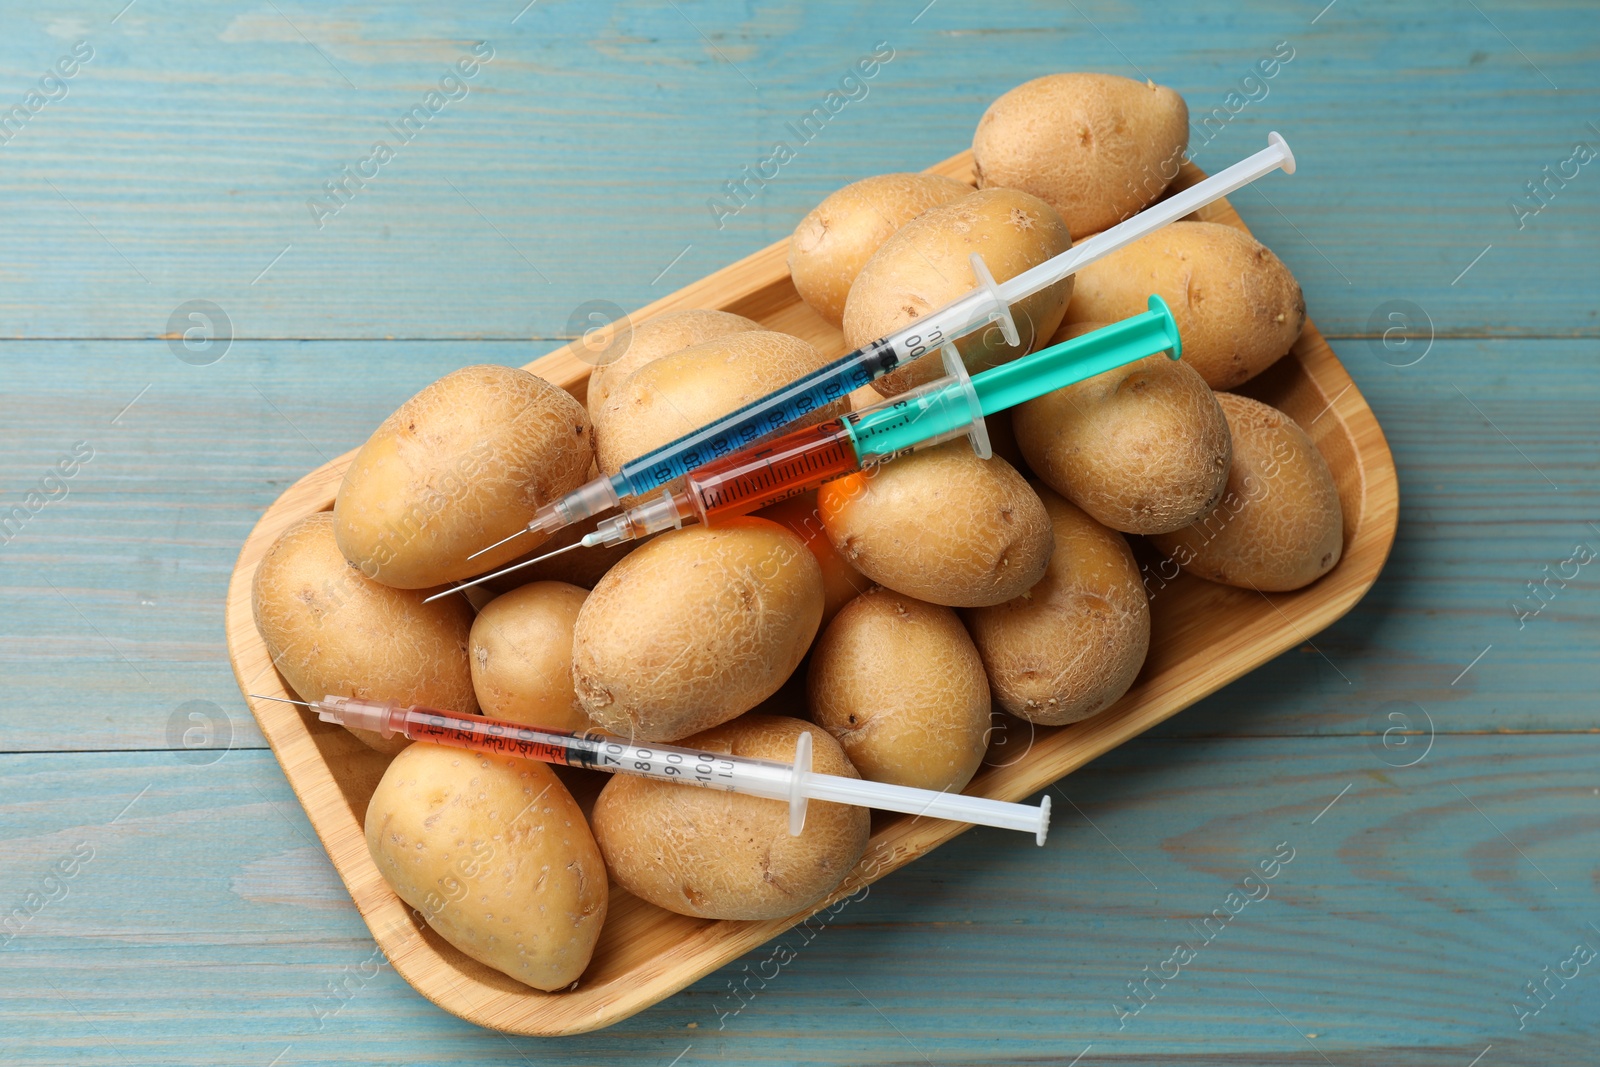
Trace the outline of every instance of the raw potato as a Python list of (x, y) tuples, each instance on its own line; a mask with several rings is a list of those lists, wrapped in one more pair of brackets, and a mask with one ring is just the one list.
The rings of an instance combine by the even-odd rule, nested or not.
[(1178, 221), (1080, 270), (1065, 322), (1115, 322), (1146, 310), (1152, 292), (1165, 298), (1180, 329), (1184, 362), (1192, 366), (1213, 389), (1229, 389), (1260, 373), (1286, 353), (1300, 335), (1307, 315), (1302, 291), (1289, 270), (1270, 250), (1239, 229), (1218, 223)]
[[(829, 361), (804, 340), (785, 334), (765, 330), (729, 335), (656, 359), (634, 372), (612, 392), (598, 418), (604, 430), (598, 437), (597, 459), (602, 472), (613, 475), (622, 464), (760, 398)], [(786, 427), (786, 431), (839, 416), (849, 411), (847, 395)]]
[(1106, 74), (1066, 73), (1037, 78), (1010, 90), (990, 105), (977, 126), (972, 146), (980, 188), (1005, 187), (1023, 190), (1043, 199), (1058, 211), (1073, 236), (1080, 239), (1124, 220), (1155, 201), (1177, 173), (1188, 144), (1188, 109), (1182, 97), (1170, 88)]
[[(970, 262), (971, 254), (978, 253), (997, 282), (1003, 282), (1070, 247), (1069, 231), (1053, 208), (1036, 197), (1015, 189), (988, 189), (924, 212), (888, 238), (857, 275), (846, 304), (842, 329), (849, 348), (856, 348), (894, 332), (972, 290), (978, 284)], [(1073, 291), (1073, 280), (1069, 277), (1012, 306), (1020, 345), (1007, 345), (998, 326), (973, 332), (956, 344), (967, 367), (974, 373), (1022, 356), (1056, 331)], [(944, 372), (936, 348), (872, 384), (881, 395), (891, 396), (938, 377)]]
[(1049, 519), (1036, 493), (1016, 470), (1001, 458), (979, 459), (965, 440), (955, 440), (896, 459), (880, 467), (830, 482), (819, 490), (819, 504), (829, 538), (848, 562), (874, 582), (933, 604), (966, 607), (1003, 603), (1029, 589), (1044, 573), (1053, 546)]
[(430, 588), (497, 568), (541, 543), (539, 535), (526, 534), (469, 562), (467, 556), (525, 527), (541, 505), (583, 484), (592, 456), (592, 437), (588, 415), (569, 393), (520, 369), (480, 364), (455, 371), (419, 392), (385, 420), (357, 453), (338, 492), (334, 512), (338, 543), (346, 558), (380, 583), (406, 589)]
[[(1182, 528), (1211, 510), (1222, 496), (1231, 457), (1231, 442), (1226, 420), (1212, 392), (1194, 369), (1163, 352), (1021, 404), (1012, 411), (1012, 427), (1029, 468), (1045, 482), (1103, 524), (1127, 533), (1152, 534)], [(1086, 323), (1063, 328), (1052, 343), (1098, 328), (1100, 324)]]
[(599, 435), (601, 426), (600, 411), (611, 392), (636, 370), (653, 360), (723, 336), (761, 330), (760, 324), (741, 316), (721, 311), (696, 309), (673, 312), (655, 317), (618, 333), (608, 347), (620, 350), (613, 353), (608, 350), (609, 361), (595, 366), (588, 381), (587, 408)]
[(1131, 551), (1121, 535), (1102, 526), (1078, 508), (1042, 486), (1039, 490), (1053, 527), (1054, 551), (1045, 577), (1024, 595), (1004, 604), (965, 612), (964, 618), (985, 665), (996, 701), (1007, 711), (1037, 724), (1056, 725), (1082, 720), (1108, 707), (1128, 690), (1141, 668), (1150, 643), (1150, 614), (1147, 596)]
[(879, 587), (852, 601), (829, 626), (813, 649), (807, 681), (810, 718), (839, 741), (850, 761), (867, 779), (934, 790), (960, 791), (974, 775), (985, 754), (990, 720), (990, 692), (982, 660), (954, 610), (930, 604)]
[(820, 625), (824, 597), (821, 571), (815, 557), (793, 533), (768, 520), (745, 516), (714, 527), (695, 526), (665, 533), (631, 553), (601, 579), (580, 610), (575, 628), (573, 673), (581, 703), (593, 724), (638, 741), (670, 742), (738, 716), (774, 694), (800, 663)]
[[(275, 666), (299, 698), (314, 701), (328, 695), (397, 701), (471, 713), (478, 712), (466, 650), (473, 612), (465, 602), (454, 597), (424, 605), (422, 592), (396, 589), (367, 578), (341, 554), (334, 535), (334, 518), (330, 512), (317, 512), (289, 527), (268, 550), (255, 572), (252, 593), (254, 620)], [(408, 745), (403, 735), (385, 739), (375, 731), (350, 731), (375, 750), (391, 754)]]
[(589, 962), (608, 909), (607, 871), (581, 811), (548, 765), (532, 761), (473, 753), (420, 742), (392, 760), (368, 805), (365, 821), (366, 843), (377, 867), (396, 894), (424, 917), (445, 940), (470, 957), (534, 988), (552, 992), (576, 982)]
[(872, 587), (873, 583), (853, 567), (839, 552), (828, 539), (817, 500), (817, 493), (813, 491), (763, 509), (757, 515), (785, 526), (805, 543), (819, 563), (823, 579), (824, 607), (821, 626), (826, 627), (845, 605)]
[(834, 327), (841, 327), (847, 295), (857, 275), (873, 254), (897, 229), (927, 210), (973, 193), (972, 187), (954, 179), (929, 174), (897, 173), (866, 178), (843, 187), (826, 198), (799, 223), (790, 240), (788, 264), (796, 290), (804, 301)]
[[(788, 834), (788, 804), (779, 801), (619, 774), (605, 785), (593, 811), (593, 829), (611, 876), (627, 891), (670, 912), (713, 919), (771, 920), (807, 911), (829, 894), (862, 857), (871, 831), (868, 809), (818, 801), (809, 802), (804, 830), (798, 837)], [(822, 730), (793, 718), (751, 714), (686, 739), (682, 745), (705, 752), (793, 762), (798, 735), (809, 730), (813, 739), (813, 770), (854, 779), (860, 777), (836, 742)]]
[(583, 588), (559, 582), (544, 581), (528, 584), (494, 598), (480, 611), (470, 630), (469, 659), (473, 684), (483, 714), (532, 726), (579, 731), (591, 728), (572, 681), (572, 651), (575, 622), (587, 594)]
[(1209, 514), (1189, 527), (1150, 539), (1166, 557), (1159, 578), (1175, 577), (1163, 572), (1175, 565), (1213, 582), (1265, 591), (1284, 591), (1302, 588), (1332, 569), (1341, 556), (1343, 533), (1342, 507), (1329, 466), (1307, 434), (1287, 415), (1259, 401), (1223, 392), (1217, 396), (1232, 433), (1233, 457), (1222, 502)]

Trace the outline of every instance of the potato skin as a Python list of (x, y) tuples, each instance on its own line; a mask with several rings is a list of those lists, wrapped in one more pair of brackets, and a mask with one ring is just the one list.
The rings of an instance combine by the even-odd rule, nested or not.
[(1135, 561), (1125, 539), (1042, 485), (1039, 491), (1052, 523), (1055, 547), (1046, 575), (1026, 594), (1006, 603), (962, 613), (984, 663), (997, 702), (1010, 713), (1039, 724), (1056, 725), (1087, 719), (1119, 699), (1134, 682), (1149, 648), (1150, 609)]
[[(1160, 353), (1045, 395), (1013, 409), (1012, 427), (1028, 466), (1044, 482), (1105, 525), (1125, 533), (1148, 534), (1180, 529), (1211, 510), (1222, 495), (1231, 456), (1231, 439), (1223, 413), (1209, 387), (1193, 368)], [(1052, 343), (1098, 328), (1099, 324), (1086, 323), (1062, 328)]]
[(894, 173), (865, 178), (833, 192), (801, 220), (789, 240), (788, 266), (796, 289), (803, 301), (834, 327), (841, 327), (847, 295), (858, 273), (879, 247), (900, 227), (927, 210), (973, 193), (973, 187), (953, 179), (930, 174)]
[(856, 598), (840, 612), (813, 647), (807, 679), (809, 717), (837, 740), (852, 763), (866, 779), (928, 789), (958, 792), (970, 781), (984, 757), (990, 723), (990, 690), (978, 652), (955, 611), (878, 587)]
[(955, 440), (905, 456), (882, 466), (830, 482), (819, 490), (819, 503), (828, 537), (847, 561), (868, 578), (891, 589), (934, 604), (965, 607), (1002, 603), (1022, 593), (1043, 576), (1053, 546), (1049, 518), (1036, 493), (1016, 470), (1001, 458), (979, 459), (964, 440)]
[(1188, 144), (1188, 109), (1181, 95), (1167, 87), (1106, 74), (1064, 73), (1036, 78), (1009, 91), (990, 104), (977, 126), (972, 146), (980, 188), (1010, 187), (1036, 195), (1056, 209), (1074, 237), (1080, 239), (1124, 220), (1155, 201), (1177, 173)]
[(1309, 437), (1289, 416), (1259, 401), (1225, 392), (1216, 395), (1232, 432), (1233, 456), (1225, 492), (1214, 511), (1186, 528), (1150, 538), (1154, 546), (1173, 563), (1206, 580), (1263, 591), (1288, 591), (1306, 586), (1333, 568), (1342, 554), (1343, 526), (1341, 502), (1328, 464)]
[[(422, 592), (396, 589), (369, 579), (343, 557), (335, 540), (333, 514), (319, 511), (290, 526), (268, 550), (257, 568), (252, 589), (254, 621), (280, 674), (294, 692), (307, 701), (335, 695), (426, 705), (469, 713), (478, 712), (466, 651), (472, 616), (471, 608), (457, 597), (424, 604)], [(373, 731), (351, 730), (361, 740), (379, 751), (394, 754), (409, 743), (399, 735), (386, 740)]]
[[(601, 411), (596, 459), (602, 472), (613, 475), (622, 464), (760, 398), (829, 361), (807, 342), (786, 334), (763, 330), (728, 335), (657, 359), (636, 370), (612, 392)], [(847, 396), (787, 426), (786, 431), (839, 416), (849, 411)]]
[(815, 490), (760, 510), (756, 515), (783, 525), (802, 540), (816, 558), (823, 576), (824, 604), (821, 626), (825, 628), (844, 606), (875, 584), (859, 572), (843, 557), (828, 538), (823, 521)]
[(1114, 322), (1146, 310), (1149, 295), (1154, 292), (1167, 300), (1180, 331), (1184, 363), (1191, 365), (1213, 389), (1229, 389), (1260, 373), (1286, 353), (1301, 334), (1307, 315), (1302, 291), (1290, 271), (1271, 251), (1241, 230), (1219, 223), (1178, 221), (1080, 270), (1065, 322)]
[(800, 663), (819, 627), (823, 606), (822, 572), (814, 556), (793, 533), (767, 520), (745, 516), (711, 528), (695, 526), (662, 534), (626, 557), (601, 579), (580, 610), (574, 632), (573, 673), (580, 701), (594, 725), (636, 740), (662, 742), (675, 740), (738, 716), (776, 692)]
[(399, 898), (422, 913), (431, 927), (463, 953), (533, 988), (554, 992), (577, 980), (589, 962), (607, 912), (609, 891), (605, 866), (580, 809), (549, 766), (537, 762), (475, 753), (419, 742), (393, 759), (369, 802), (365, 819), (365, 837), (375, 864)]
[(471, 625), (468, 650), (473, 686), (484, 715), (533, 726), (579, 731), (591, 728), (574, 688), (571, 669), (574, 626), (587, 592), (576, 586), (549, 581), (531, 583), (503, 594), (486, 604)]
[[(888, 238), (858, 274), (847, 299), (842, 327), (848, 347), (855, 348), (894, 332), (972, 290), (978, 284), (970, 263), (970, 254), (979, 253), (995, 279), (1001, 283), (1067, 249), (1072, 241), (1057, 212), (1041, 199), (1016, 189), (986, 189), (923, 212)], [(1069, 277), (1012, 306), (1020, 343), (1016, 347), (1006, 343), (998, 327), (973, 332), (956, 343), (966, 365), (974, 373), (1019, 357), (1056, 331), (1073, 291), (1074, 280)], [(892, 396), (944, 373), (936, 349), (871, 384), (882, 396)]]
[(337, 495), (334, 511), (336, 535), (344, 556), (378, 582), (404, 589), (429, 588), (494, 569), (539, 544), (538, 535), (525, 535), (469, 562), (468, 555), (525, 527), (539, 506), (583, 484), (592, 456), (592, 432), (587, 414), (569, 393), (521, 369), (480, 364), (452, 372), (413, 396), (379, 426), (353, 459)]
[[(711, 789), (699, 789), (647, 778), (616, 775), (603, 789), (593, 811), (593, 831), (612, 877), (626, 890), (671, 912), (714, 919), (768, 920), (806, 911), (827, 896), (862, 857), (871, 831), (868, 809), (818, 801), (809, 803), (804, 830), (797, 838), (789, 836), (787, 803)], [(749, 714), (686, 739), (681, 744), (699, 751), (792, 762), (799, 734), (812, 733), (814, 771), (845, 777), (860, 778), (836, 741), (824, 731), (794, 718)]]
[(659, 315), (626, 330), (612, 342), (622, 350), (607, 363), (597, 365), (591, 373), (587, 388), (587, 409), (599, 435), (601, 424), (600, 412), (611, 393), (636, 370), (654, 360), (719, 337), (764, 329), (761, 325), (745, 317), (717, 310), (691, 309)]

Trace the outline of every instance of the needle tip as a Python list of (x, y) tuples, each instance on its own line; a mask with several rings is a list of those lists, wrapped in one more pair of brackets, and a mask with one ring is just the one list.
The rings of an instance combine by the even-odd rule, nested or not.
[(308, 702), (286, 698), (277, 697), (263, 694), (258, 694), (250, 693), (249, 696), (253, 699), (258, 699), (289, 703), (307, 707), (315, 706)]

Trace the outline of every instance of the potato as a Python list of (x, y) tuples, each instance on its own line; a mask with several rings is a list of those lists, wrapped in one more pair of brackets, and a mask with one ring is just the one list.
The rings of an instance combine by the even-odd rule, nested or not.
[(1006, 603), (964, 612), (963, 616), (984, 663), (996, 701), (1010, 713), (1039, 724), (1054, 725), (1080, 721), (1108, 707), (1128, 690), (1144, 661), (1150, 640), (1150, 610), (1135, 560), (1123, 536), (1100, 525), (1077, 507), (1040, 485), (1040, 494), (1053, 526), (1054, 550), (1045, 576), (1028, 592)]
[(622, 330), (609, 347), (619, 350), (614, 353), (608, 351), (609, 361), (595, 366), (587, 385), (587, 409), (599, 433), (601, 410), (607, 398), (632, 373), (653, 360), (719, 337), (761, 330), (761, 325), (745, 317), (721, 311), (693, 309), (666, 313)]
[[(624, 463), (762, 397), (793, 380), (830, 362), (808, 343), (790, 335), (769, 331), (755, 331), (726, 336), (656, 359), (637, 370), (612, 392), (601, 411), (596, 460), (604, 473), (613, 475)], [(843, 415), (849, 410), (846, 396), (785, 427), (790, 430)]]
[(1232, 434), (1233, 454), (1225, 491), (1215, 510), (1188, 527), (1150, 539), (1167, 560), (1156, 571), (1161, 578), (1176, 575), (1161, 573), (1174, 565), (1211, 581), (1263, 591), (1285, 591), (1301, 588), (1331, 570), (1341, 557), (1343, 533), (1342, 507), (1329, 466), (1307, 434), (1287, 415), (1259, 401), (1223, 392), (1217, 396)]
[[(926, 211), (889, 237), (861, 270), (849, 292), (842, 325), (848, 347), (856, 348), (898, 330), (970, 291), (978, 284), (969, 257), (978, 252), (995, 279), (1001, 283), (1061, 252), (1072, 244), (1067, 229), (1054, 209), (1038, 198), (1014, 189), (988, 189)], [(966, 365), (974, 373), (1024, 355), (1056, 331), (1073, 290), (1073, 280), (1069, 277), (1012, 306), (1020, 343), (1016, 347), (1006, 343), (997, 326), (970, 334), (956, 343)], [(881, 395), (891, 396), (940, 376), (944, 372), (936, 348), (872, 384)]]
[[(627, 891), (670, 912), (713, 919), (770, 920), (807, 911), (828, 895), (863, 856), (871, 829), (868, 809), (819, 801), (809, 802), (803, 834), (789, 836), (787, 802), (710, 789), (699, 789), (649, 778), (618, 775), (606, 784), (593, 810), (593, 829), (611, 876)], [(859, 778), (838, 744), (826, 732), (796, 719), (754, 713), (686, 739), (683, 744), (698, 751), (791, 762), (800, 733), (812, 733), (814, 771), (840, 776)]]
[(542, 763), (418, 743), (393, 759), (367, 806), (364, 834), (375, 865), (398, 896), (423, 916), (445, 940), (470, 957), (536, 989), (555, 991), (576, 982), (589, 962), (608, 909), (608, 879), (600, 853), (576, 803), (549, 767)]
[(896, 230), (928, 209), (973, 193), (972, 187), (954, 179), (929, 174), (897, 173), (874, 176), (852, 183), (831, 194), (801, 220), (789, 242), (788, 265), (796, 289), (803, 301), (834, 327), (841, 326), (848, 291), (865, 263)]
[(378, 582), (404, 589), (429, 588), (491, 570), (538, 545), (540, 535), (526, 534), (469, 562), (467, 556), (525, 527), (541, 505), (583, 484), (593, 454), (589, 418), (573, 396), (524, 370), (481, 364), (457, 370), (422, 390), (382, 423), (357, 454), (346, 473), (334, 504), (335, 531), (344, 556)]
[(803, 541), (816, 558), (823, 574), (824, 604), (821, 626), (826, 627), (839, 611), (854, 598), (872, 588), (874, 584), (847, 562), (828, 538), (823, 523), (815, 490), (760, 510), (756, 514), (786, 527)]
[(1024, 592), (1044, 574), (1053, 544), (1049, 519), (1037, 495), (1017, 471), (1001, 458), (979, 459), (965, 440), (955, 440), (905, 456), (882, 466), (830, 482), (819, 490), (818, 500), (828, 537), (846, 560), (867, 577), (898, 592), (935, 604), (965, 607), (1002, 603)]
[(1008, 91), (988, 107), (977, 127), (972, 146), (979, 188), (1004, 187), (1030, 192), (1055, 208), (1074, 237), (1081, 238), (1122, 221), (1156, 200), (1177, 173), (1188, 144), (1188, 109), (1182, 97), (1170, 88), (1106, 74), (1064, 73), (1037, 78)]
[(581, 608), (575, 627), (573, 672), (580, 700), (591, 722), (609, 731), (640, 741), (669, 742), (736, 717), (775, 693), (800, 663), (819, 627), (824, 597), (821, 571), (815, 557), (795, 535), (771, 521), (745, 516), (714, 527), (694, 526), (663, 534), (631, 553), (602, 578)]
[(578, 700), (572, 678), (573, 630), (587, 591), (561, 582), (534, 582), (498, 596), (483, 607), (471, 627), (468, 650), (473, 686), (484, 715), (535, 726), (578, 731), (589, 729), (591, 725)]
[[(320, 511), (296, 522), (278, 538), (263, 557), (253, 578), (252, 597), (255, 623), (276, 668), (293, 691), (308, 701), (334, 695), (418, 704), (471, 713), (478, 712), (466, 650), (473, 617), (469, 605), (454, 596), (425, 605), (423, 592), (395, 589), (368, 578), (342, 555), (334, 537), (334, 515)], [(352, 730), (366, 745), (388, 754), (408, 744), (402, 735), (386, 739), (374, 731)]]
[[(1179, 529), (1210, 511), (1222, 495), (1232, 452), (1227, 423), (1213, 393), (1193, 368), (1160, 353), (1023, 403), (1012, 411), (1012, 426), (1028, 467), (1046, 483), (1103, 524), (1126, 533), (1149, 534)], [(1085, 323), (1062, 328), (1052, 343), (1098, 328), (1101, 324)]]
[(990, 693), (981, 658), (956, 613), (950, 608), (929, 604), (880, 587), (860, 596), (846, 606), (817, 641), (810, 660), (807, 689), (810, 718), (837, 739), (852, 763), (866, 779), (935, 790), (960, 791), (974, 775), (985, 754), (990, 718)]
[(1302, 291), (1288, 269), (1271, 251), (1241, 230), (1219, 223), (1178, 221), (1080, 270), (1065, 322), (1114, 322), (1146, 310), (1152, 292), (1167, 300), (1180, 331), (1184, 362), (1192, 366), (1213, 389), (1229, 389), (1260, 373), (1287, 352), (1301, 333), (1307, 315)]

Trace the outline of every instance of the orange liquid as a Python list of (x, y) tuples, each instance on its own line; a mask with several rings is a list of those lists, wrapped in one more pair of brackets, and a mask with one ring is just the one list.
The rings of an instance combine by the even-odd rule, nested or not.
[(799, 494), (860, 469), (847, 429), (836, 420), (790, 432), (759, 446), (702, 466), (687, 477), (685, 486), (701, 511), (702, 521), (711, 526), (725, 518), (747, 514)]

